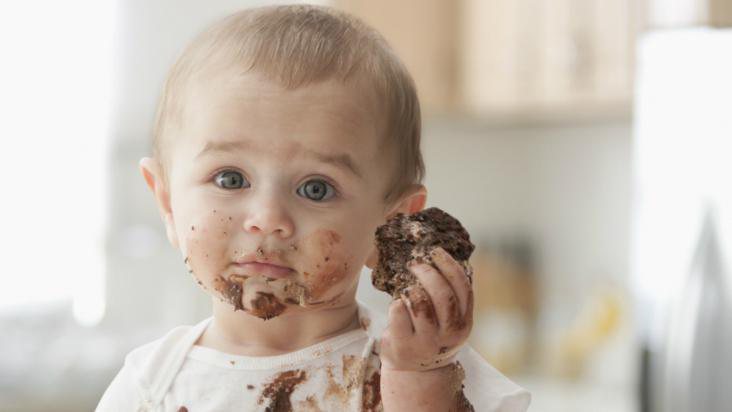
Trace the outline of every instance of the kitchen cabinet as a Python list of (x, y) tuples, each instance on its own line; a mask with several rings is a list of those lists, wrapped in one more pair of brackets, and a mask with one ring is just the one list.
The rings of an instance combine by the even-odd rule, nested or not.
[(402, 0), (398, 2), (382, 0), (333, 0), (334, 5), (361, 17), (385, 36), (415, 78), (426, 113), (458, 113), (483, 117), (500, 116), (565, 115), (571, 117), (593, 114), (629, 113), (632, 94), (632, 74), (638, 3), (631, 0), (479, 0)]

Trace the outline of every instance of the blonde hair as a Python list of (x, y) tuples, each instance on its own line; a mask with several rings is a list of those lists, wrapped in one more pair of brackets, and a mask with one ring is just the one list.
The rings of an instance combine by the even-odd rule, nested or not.
[(407, 70), (381, 35), (358, 18), (334, 9), (316, 5), (286, 5), (246, 9), (229, 16), (214, 24), (194, 39), (183, 52), (169, 72), (158, 106), (153, 133), (153, 155), (166, 164), (164, 147), (172, 128), (183, 123), (186, 89), (206, 72), (233, 68), (240, 73), (257, 72), (287, 88), (292, 89), (330, 79), (337, 79), (345, 83), (355, 78), (365, 81), (376, 94), (377, 101), (382, 102), (385, 115), (384, 140), (392, 150), (396, 164), (396, 170), (384, 199), (387, 204), (395, 201), (415, 184), (421, 183), (424, 173), (424, 166), (420, 150), (421, 123), (420, 107), (414, 82)]

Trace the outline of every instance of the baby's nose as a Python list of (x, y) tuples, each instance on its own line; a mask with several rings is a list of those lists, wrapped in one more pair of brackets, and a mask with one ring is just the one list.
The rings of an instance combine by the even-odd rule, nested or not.
[(243, 226), (246, 231), (255, 234), (268, 235), (273, 234), (283, 238), (289, 238), (294, 233), (294, 223), (291, 216), (282, 200), (278, 199), (274, 196), (258, 196), (257, 200), (249, 204), (249, 208), (247, 216), (244, 221)]

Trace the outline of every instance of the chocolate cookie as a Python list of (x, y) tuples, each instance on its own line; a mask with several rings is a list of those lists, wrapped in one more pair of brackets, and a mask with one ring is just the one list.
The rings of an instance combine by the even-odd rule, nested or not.
[(466, 273), (472, 281), (472, 273), (468, 261), (475, 247), (470, 241), (469, 235), (458, 220), (438, 208), (433, 207), (411, 215), (398, 214), (376, 230), (376, 244), (379, 256), (378, 263), (372, 273), (372, 284), (378, 289), (384, 291), (397, 298), (404, 289), (417, 282), (416, 278), (407, 268), (407, 264), (413, 259), (421, 263), (433, 264), (429, 252), (439, 246), (465, 267)]

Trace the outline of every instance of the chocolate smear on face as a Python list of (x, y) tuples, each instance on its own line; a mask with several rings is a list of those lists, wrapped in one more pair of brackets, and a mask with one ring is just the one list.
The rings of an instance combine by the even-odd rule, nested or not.
[(305, 371), (299, 370), (290, 370), (277, 374), (270, 383), (266, 384), (258, 402), (261, 406), (265, 400), (269, 400), (268, 406), (265, 409), (266, 412), (289, 412), (293, 411), (290, 397), (296, 387), (306, 379), (306, 375)]
[(283, 287), (283, 292), (285, 296), (285, 302), (288, 303), (300, 305), (303, 305), (309, 295), (309, 293), (305, 286), (295, 282), (287, 280), (285, 285)]
[(218, 290), (227, 301), (234, 306), (234, 310), (244, 310), (242, 302), (242, 285), (239, 283), (231, 281), (220, 276), (214, 279), (215, 289)]
[(279, 315), (285, 310), (285, 306), (277, 300), (277, 299), (272, 293), (257, 292), (257, 296), (251, 303), (252, 307), (251, 314), (261, 318), (267, 320)]
[(407, 264), (413, 260), (419, 263), (434, 264), (430, 255), (430, 251), (440, 246), (457, 261), (464, 266), (469, 277), (473, 274), (469, 269), (468, 260), (474, 249), (468, 233), (462, 226), (458, 220), (441, 210), (433, 207), (412, 215), (398, 214), (376, 230), (376, 242), (379, 258), (377, 265), (372, 273), (372, 284), (378, 289), (386, 292), (396, 299), (404, 289), (417, 282), (416, 277), (407, 269)]
[(314, 232), (302, 240), (300, 249), (304, 260), (309, 263), (303, 269), (304, 282), (308, 293), (307, 300), (307, 305), (323, 304), (322, 302), (335, 302), (336, 298), (329, 296), (336, 293), (328, 293), (338, 289), (337, 285), (341, 285), (350, 280), (348, 270), (348, 262), (349, 256), (341, 245), (342, 236), (332, 230), (322, 229)]

